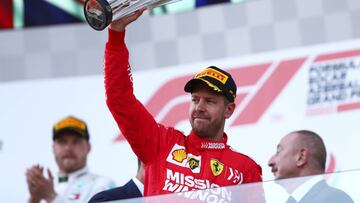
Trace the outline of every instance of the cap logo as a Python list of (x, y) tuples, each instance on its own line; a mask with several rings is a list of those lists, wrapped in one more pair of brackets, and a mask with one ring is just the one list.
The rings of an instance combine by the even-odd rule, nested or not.
[(217, 86), (206, 80), (202, 78), (199, 78), (199, 80), (201, 80), (205, 82), (208, 86), (213, 88), (214, 90), (218, 92), (222, 92), (222, 90)]
[(55, 128), (54, 126), (55, 131), (56, 131), (63, 128), (70, 127), (79, 128), (77, 129), (85, 130), (86, 128), (85, 124), (82, 122), (78, 120), (69, 118), (67, 119), (66, 119), (62, 121), (55, 125)]
[(208, 68), (196, 74), (194, 78), (198, 78), (206, 76), (213, 78), (222, 83), (225, 84), (228, 79), (228, 76), (216, 70), (211, 68)]

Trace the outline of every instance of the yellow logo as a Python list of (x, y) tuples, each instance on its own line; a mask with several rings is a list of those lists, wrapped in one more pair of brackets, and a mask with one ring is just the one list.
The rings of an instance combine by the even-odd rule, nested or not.
[(174, 160), (180, 163), (182, 163), (183, 160), (186, 159), (187, 156), (185, 150), (183, 149), (177, 149), (179, 150), (175, 150), (172, 152), (173, 160)]
[(215, 175), (213, 176), (217, 176), (221, 174), (223, 170), (224, 165), (217, 160), (215, 159), (211, 159), (210, 161), (210, 165), (212, 172)]
[(221, 82), (221, 83), (225, 84), (228, 78), (228, 76), (216, 70), (211, 68), (208, 68), (200, 72), (195, 75), (195, 78), (199, 78), (205, 76), (207, 76), (215, 79)]

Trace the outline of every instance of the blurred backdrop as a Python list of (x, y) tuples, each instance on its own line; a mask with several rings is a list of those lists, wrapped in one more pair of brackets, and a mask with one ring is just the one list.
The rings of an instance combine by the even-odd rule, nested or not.
[[(184, 81), (207, 65), (216, 65), (233, 72), (239, 87), (237, 110), (226, 126), (230, 144), (239, 151), (249, 155), (262, 165), (265, 181), (273, 178), (267, 163), (281, 137), (292, 130), (305, 129), (314, 130), (323, 137), (329, 151), (327, 171), (332, 172), (360, 169), (359, 146), (360, 140), (358, 123), (360, 116), (360, 0), (258, 0), (236, 1), (196, 1), (182, 0), (177, 3), (148, 11), (135, 23), (127, 28), (126, 39), (130, 54), (136, 94), (158, 120), (186, 132), (190, 130), (186, 117), (188, 96), (182, 90)], [(53, 123), (68, 115), (75, 115), (88, 121), (93, 147), (89, 162), (90, 170), (114, 178), (120, 186), (135, 175), (137, 164), (130, 148), (124, 140), (106, 106), (103, 79), (103, 52), (107, 36), (107, 30), (99, 32), (94, 30), (83, 21), (83, 0), (0, 0), (0, 160), (2, 164), (0, 176), (0, 202), (24, 202), (28, 196), (24, 175), (26, 168), (33, 164), (39, 163), (56, 171), (51, 148), (51, 132)], [(354, 194), (355, 186), (335, 177), (328, 181), (339, 187), (346, 186), (350, 194)]]

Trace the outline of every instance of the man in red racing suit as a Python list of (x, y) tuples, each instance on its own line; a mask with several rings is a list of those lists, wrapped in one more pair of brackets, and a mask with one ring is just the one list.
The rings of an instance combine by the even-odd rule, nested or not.
[[(108, 106), (121, 131), (138, 157), (145, 165), (145, 172), (144, 195), (154, 195), (204, 189), (262, 181), (261, 168), (257, 163), (247, 156), (232, 150), (227, 143), (228, 138), (224, 130), (225, 118), (230, 117), (235, 107), (234, 100), (236, 94), (236, 83), (222, 86), (218, 85), (220, 89), (226, 87), (235, 88), (232, 92), (233, 98), (226, 94), (215, 92), (215, 88), (210, 86), (216, 84), (220, 76), (233, 83), (232, 77), (224, 71), (215, 67), (210, 67), (199, 73), (198, 78), (191, 79), (184, 90), (192, 93), (192, 101), (190, 107), (190, 120), (193, 129), (187, 137), (181, 132), (171, 127), (166, 127), (156, 122), (154, 118), (134, 95), (131, 71), (128, 60), (129, 54), (124, 41), (125, 33), (125, 26), (141, 15), (141, 11), (137, 11), (128, 18), (133, 18), (126, 23), (127, 19), (113, 22), (108, 31), (109, 35), (105, 51), (105, 84)], [(213, 125), (218, 127), (215, 138), (211, 133), (206, 134), (207, 129), (201, 130), (205, 123), (211, 122), (213, 118), (218, 122)], [(222, 107), (221, 111), (211, 112), (211, 108), (219, 109), (218, 105)], [(225, 197), (226, 202), (230, 202), (232, 197)], [(219, 76), (213, 77), (215, 73), (221, 75)], [(202, 83), (200, 80), (207, 81)]]

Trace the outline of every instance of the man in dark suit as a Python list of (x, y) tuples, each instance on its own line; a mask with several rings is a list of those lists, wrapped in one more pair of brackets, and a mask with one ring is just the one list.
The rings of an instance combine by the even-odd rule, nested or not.
[[(287, 203), (345, 203), (353, 203), (353, 201), (348, 194), (343, 191), (333, 187), (329, 186), (320, 174), (324, 174), (326, 162), (326, 149), (322, 138), (317, 134), (311, 131), (303, 130), (292, 132), (283, 137), (277, 147), (277, 151), (270, 159), (268, 164), (271, 168), (277, 182), (279, 184), (290, 194)], [(284, 181), (279, 179), (285, 179), (287, 178), (293, 178), (290, 180)]]
[(89, 201), (89, 203), (94, 203), (110, 201), (119, 200), (125, 199), (142, 197), (143, 195), (144, 187), (143, 189), (144, 176), (143, 165), (138, 158), (138, 170), (136, 176), (129, 181), (124, 185), (120, 187), (118, 187), (100, 192), (93, 196)]

